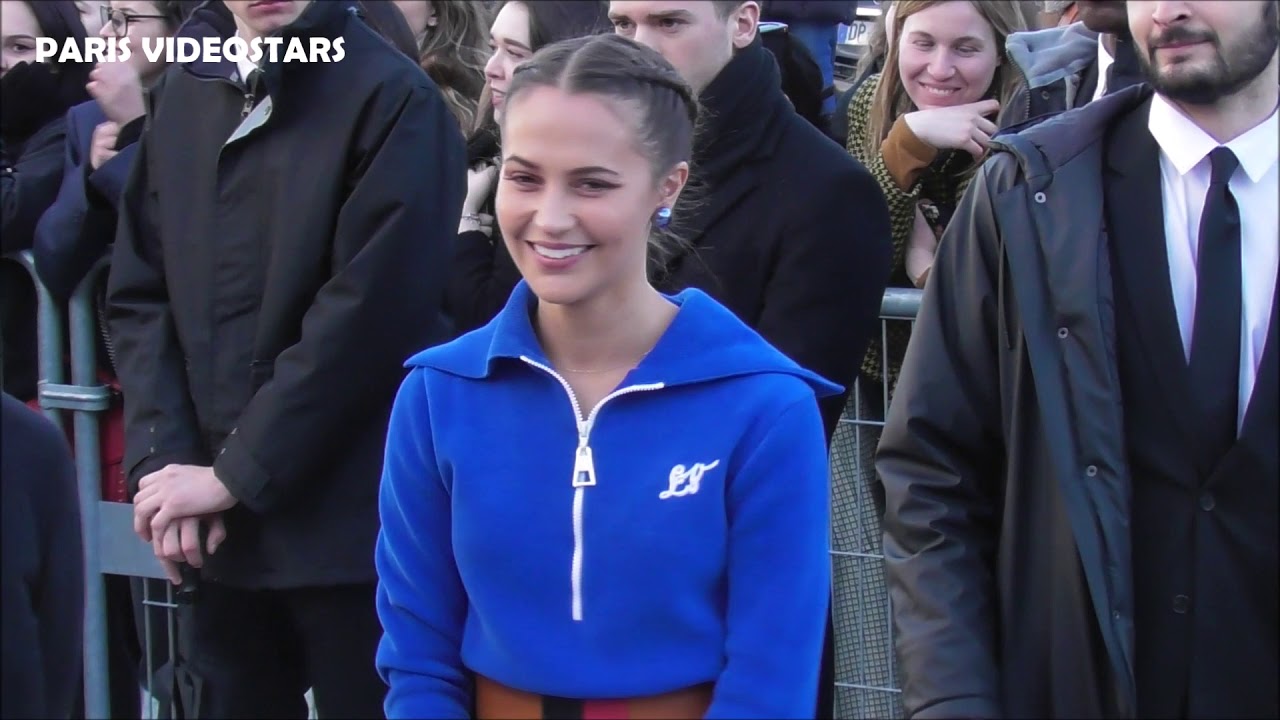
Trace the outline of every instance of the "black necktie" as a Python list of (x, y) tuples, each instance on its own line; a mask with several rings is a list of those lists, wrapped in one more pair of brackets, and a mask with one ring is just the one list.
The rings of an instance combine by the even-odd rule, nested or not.
[(1239, 159), (1227, 147), (1218, 147), (1210, 153), (1211, 179), (1199, 228), (1199, 246), (1197, 266), (1197, 286), (1190, 363), (1191, 379), (1204, 414), (1204, 432), (1211, 458), (1214, 463), (1233, 445), (1237, 434), (1238, 398), (1242, 312), (1241, 228), (1239, 210), (1227, 184), (1239, 165)]

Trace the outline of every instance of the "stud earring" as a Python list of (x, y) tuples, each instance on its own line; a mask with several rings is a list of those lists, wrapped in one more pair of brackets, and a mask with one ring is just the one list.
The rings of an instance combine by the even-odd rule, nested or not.
[(658, 228), (666, 228), (670, 224), (672, 216), (672, 210), (668, 207), (661, 207), (656, 211), (654, 223)]

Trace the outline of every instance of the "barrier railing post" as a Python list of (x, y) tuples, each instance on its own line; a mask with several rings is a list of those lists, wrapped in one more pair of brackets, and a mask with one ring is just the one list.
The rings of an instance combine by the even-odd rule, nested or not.
[(84, 541), (86, 602), (84, 649), (85, 712), (87, 718), (109, 718), (110, 714), (105, 588), (100, 561), (99, 510), (102, 472), (99, 429), (99, 416), (109, 408), (110, 391), (97, 378), (97, 320), (94, 304), (94, 290), (104, 264), (99, 264), (95, 271), (88, 274), (75, 291), (68, 309), (72, 383), (74, 388), (73, 413), (75, 448)]
[(33, 254), (27, 250), (4, 258), (23, 267), (29, 276), (34, 288), (37, 302), (38, 384), (38, 398), (43, 414), (60, 428), (65, 430), (62, 414), (57, 404), (46, 404), (43, 391), (46, 386), (58, 386), (65, 382), (64, 328), (63, 313), (48, 290), (40, 281), (36, 272)]
[[(891, 394), (887, 376), (873, 382), (857, 371), (849, 402), (831, 443), (832, 500), (831, 513), (832, 604), (835, 638), (836, 718), (902, 718), (902, 713), (894, 652), (891, 604), (886, 586), (879, 514), (872, 488), (874, 456)], [(889, 288), (881, 300), (879, 336), (881, 349), (888, 347), (889, 323), (912, 323), (918, 311), (923, 291), (913, 288)]]

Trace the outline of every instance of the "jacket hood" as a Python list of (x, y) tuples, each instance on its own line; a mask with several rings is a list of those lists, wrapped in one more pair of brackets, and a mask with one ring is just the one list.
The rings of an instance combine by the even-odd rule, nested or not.
[[(693, 384), (754, 374), (779, 373), (792, 375), (806, 381), (819, 398), (840, 394), (842, 388), (803, 368), (777, 350), (729, 311), (700, 290), (688, 289), (668, 298), (680, 307), (676, 317), (655, 346), (628, 378), (627, 383), (663, 383), (668, 386)], [(502, 361), (519, 361), (524, 357), (549, 365), (534, 331), (531, 316), (537, 301), (527, 283), (521, 279), (503, 310), (489, 324), (450, 343), (423, 351), (410, 359), (405, 366), (428, 368), (471, 379), (486, 379)]]
[(1103, 97), (1083, 107), (1060, 114), (1015, 134), (998, 137), (992, 144), (993, 151), (1011, 153), (1016, 158), (1029, 187), (1038, 191), (1048, 187), (1054, 172), (1102, 138), (1118, 117), (1132, 111), (1151, 97), (1154, 91), (1146, 84), (1127, 87), (1123, 90)]
[(1007, 54), (1023, 72), (1031, 88), (1046, 87), (1066, 77), (1081, 73), (1090, 63), (1096, 61), (1098, 50), (1098, 34), (1089, 30), (1082, 24), (1078, 22), (1067, 26), (1015, 33), (1009, 36), (1006, 42)]

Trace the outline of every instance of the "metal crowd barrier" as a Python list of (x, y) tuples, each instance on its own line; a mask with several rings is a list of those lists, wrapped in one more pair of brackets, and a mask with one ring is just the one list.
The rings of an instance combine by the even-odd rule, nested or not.
[[(45, 416), (65, 430), (67, 413), (71, 416), (79, 491), (85, 571), (84, 658), (84, 709), (86, 718), (110, 718), (107, 613), (104, 574), (164, 580), (164, 573), (149, 547), (132, 534), (132, 506), (101, 500), (102, 469), (99, 438), (100, 415), (110, 407), (111, 390), (98, 381), (97, 352), (98, 324), (94, 292), (107, 266), (105, 261), (99, 263), (78, 286), (66, 308), (59, 307), (37, 276), (30, 250), (3, 258), (24, 268), (31, 279), (36, 292), (39, 372), (38, 401)], [(159, 665), (151, 652), (151, 611), (144, 612), (146, 682), (151, 682)], [(163, 608), (168, 619), (170, 652), (173, 657), (173, 591), (165, 600), (154, 600), (144, 589), (143, 606)], [(151, 700), (143, 706), (146, 718), (154, 717), (158, 709)], [(66, 379), (69, 348), (70, 383)]]
[[(97, 265), (76, 290), (64, 313), (38, 279), (30, 251), (4, 258), (24, 267), (35, 285), (38, 305), (39, 403), (45, 415), (64, 428), (66, 413), (71, 413), (80, 496), (86, 576), (84, 635), (84, 697), (86, 718), (110, 718), (107, 617), (103, 575), (164, 580), (164, 574), (151, 549), (133, 534), (132, 505), (102, 501), (99, 423), (110, 402), (110, 390), (98, 381), (96, 343), (98, 338), (94, 291), (106, 268), (105, 261)], [(836, 718), (896, 718), (902, 715), (896, 676), (888, 595), (885, 587), (879, 517), (869, 487), (874, 475), (873, 456), (889, 395), (887, 381), (876, 393), (857, 383), (831, 444), (833, 609), (836, 653)], [(177, 657), (175, 646), (177, 611), (173, 588), (165, 581), (164, 599), (152, 598), (151, 583), (143, 583), (142, 602), (145, 608), (141, 642), (145, 656), (144, 683), (158, 682), (156, 669)], [(881, 342), (886, 345), (889, 323), (913, 323), (920, 302), (921, 290), (889, 289), (882, 302)], [(168, 656), (158, 663), (154, 655), (156, 626), (152, 609), (163, 610)], [(175, 717), (177, 707), (160, 708), (155, 697), (143, 694), (143, 718)], [(70, 383), (66, 379), (67, 346), (70, 350)]]
[[(860, 379), (855, 385), (831, 444), (832, 604), (835, 653), (835, 717), (840, 718), (903, 718), (896, 667), (890, 606), (885, 576), (880, 513), (871, 487), (876, 481), (874, 457), (891, 394), (887, 378), (870, 388)], [(880, 348), (888, 347), (888, 328), (894, 324), (913, 325), (920, 305), (922, 290), (889, 288), (884, 295), (881, 310)]]

